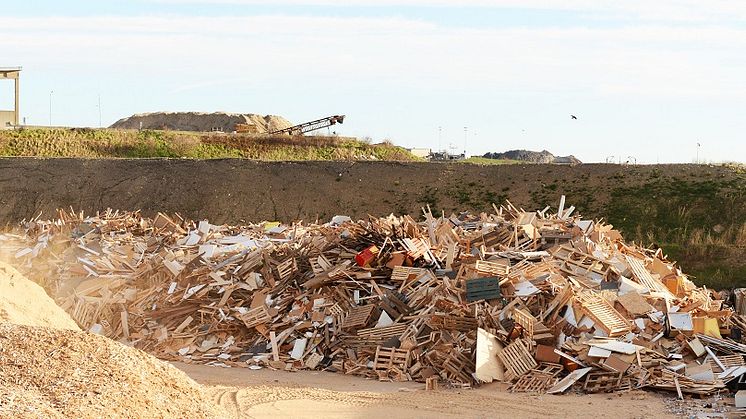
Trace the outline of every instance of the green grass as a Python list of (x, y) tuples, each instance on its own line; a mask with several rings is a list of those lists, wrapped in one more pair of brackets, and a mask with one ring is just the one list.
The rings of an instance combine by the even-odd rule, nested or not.
[(374, 145), (350, 138), (309, 136), (305, 137), (277, 137), (238, 135), (221, 135), (200, 133), (146, 130), (142, 131), (102, 129), (53, 129), (35, 128), (10, 131), (0, 131), (0, 156), (74, 157), (95, 158), (190, 158), (197, 159), (242, 158), (277, 161), (324, 160), (377, 160), (414, 161), (419, 160), (406, 150), (388, 143)]
[(501, 159), (494, 159), (479, 157), (473, 156), (475, 157), (470, 157), (466, 159), (457, 161), (460, 163), (464, 163), (486, 165), (498, 165), (515, 164), (519, 164), (526, 163), (517, 160)]

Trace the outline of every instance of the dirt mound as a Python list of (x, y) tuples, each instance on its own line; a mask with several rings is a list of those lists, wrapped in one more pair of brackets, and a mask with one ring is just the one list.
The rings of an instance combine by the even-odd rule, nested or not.
[(155, 417), (208, 418), (225, 417), (225, 413), (214, 405), (205, 395), (201, 387), (176, 368), (136, 349), (125, 346), (104, 337), (84, 332), (14, 325), (0, 322), (0, 417)]
[(59, 307), (55, 303), (46, 293), (42, 287), (29, 280), (8, 264), (0, 261), (0, 322), (7, 322), (22, 325), (48, 327), (56, 329), (80, 330), (78, 326), (66, 312)]
[(150, 129), (205, 132), (214, 131), (230, 132), (235, 131), (237, 124), (245, 124), (253, 127), (249, 131), (259, 134), (264, 134), (292, 126), (292, 124), (283, 117), (271, 115), (244, 114), (217, 112), (211, 113), (189, 112), (156, 112), (137, 114), (121, 119), (113, 124), (110, 128), (127, 129)]
[(524, 150), (512, 150), (500, 153), (496, 152), (487, 153), (482, 157), (493, 159), (497, 159), (514, 160), (531, 163), (548, 164), (578, 164), (582, 163), (581, 161), (572, 155), (568, 156), (556, 156), (546, 150), (539, 152)]

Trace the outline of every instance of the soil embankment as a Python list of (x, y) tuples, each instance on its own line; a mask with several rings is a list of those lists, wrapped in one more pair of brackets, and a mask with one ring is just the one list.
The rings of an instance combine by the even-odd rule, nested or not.
[(738, 175), (728, 168), (687, 165), (653, 166), (625, 166), (598, 164), (573, 166), (535, 165), (484, 166), (457, 164), (375, 162), (265, 162), (235, 159), (205, 160), (141, 159), (68, 159), (0, 158), (0, 222), (14, 223), (42, 211), (45, 216), (53, 216), (57, 208), (70, 206), (89, 212), (107, 208), (142, 209), (145, 215), (153, 215), (157, 212), (178, 212), (190, 218), (208, 218), (215, 223), (270, 219), (285, 221), (331, 216), (341, 213), (354, 217), (395, 213), (419, 213), (420, 207), (428, 204), (435, 210), (489, 210), (490, 203), (510, 199), (514, 204), (527, 207), (556, 206), (561, 193), (586, 216), (603, 215), (602, 210), (611, 200), (615, 190), (624, 187), (644, 186), (650, 179), (681, 176), (694, 183), (701, 179), (739, 180)]

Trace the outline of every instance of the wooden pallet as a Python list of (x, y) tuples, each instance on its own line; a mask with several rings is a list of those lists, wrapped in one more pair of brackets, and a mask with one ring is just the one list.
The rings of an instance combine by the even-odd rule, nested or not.
[(266, 324), (271, 322), (272, 318), (269, 313), (265, 305), (261, 305), (249, 310), (244, 314), (240, 314), (235, 317), (239, 318), (248, 328), (252, 328), (262, 324)]
[(294, 273), (298, 271), (297, 263), (294, 257), (289, 259), (281, 263), (276, 267), (278, 275), (281, 281), (282, 281), (288, 278)]
[(485, 277), (483, 278), (478, 278), (467, 280), (465, 281), (466, 287), (466, 298), (467, 302), (472, 302), (482, 300), (488, 300), (502, 297), (499, 284), (499, 279), (496, 277)]
[(415, 310), (421, 307), (430, 300), (430, 296), (436, 292), (442, 284), (432, 273), (428, 272), (428, 273), (420, 277), (416, 280), (404, 285), (400, 288), (400, 292), (409, 300), (408, 305)]
[(479, 246), (483, 245), (487, 248), (493, 248), (501, 244), (506, 244), (512, 239), (512, 234), (510, 230), (506, 229), (496, 229), (483, 235), (476, 239), (471, 241), (470, 245)]
[(560, 364), (546, 362), (542, 362), (533, 370), (552, 375), (552, 377), (558, 376), (565, 368)]
[(391, 275), (391, 280), (396, 281), (400, 281), (404, 283), (415, 280), (419, 277), (429, 272), (427, 269), (421, 268), (399, 266), (395, 266)]
[(384, 340), (402, 336), (407, 329), (407, 324), (402, 323), (400, 324), (393, 324), (388, 326), (377, 328), (373, 328), (361, 329), (357, 331), (357, 337), (369, 340)]
[(321, 274), (326, 271), (330, 270), (333, 266), (322, 254), (317, 257), (313, 257), (309, 258), (309, 262), (311, 266), (313, 272), (317, 275)]
[(536, 370), (532, 370), (519, 378), (509, 389), (509, 391), (514, 392), (539, 393), (543, 393), (554, 384), (556, 380), (554, 375)]
[(504, 276), (508, 274), (509, 270), (509, 266), (500, 263), (489, 261), (477, 260), (475, 264), (475, 271), (482, 276)]
[[(718, 360), (727, 368), (738, 366), (746, 366), (746, 362), (744, 362), (744, 357), (741, 355), (719, 355)], [(712, 359), (708, 357), (707, 361), (710, 366), (715, 373), (720, 373), (724, 372), (716, 362)]]
[(623, 373), (597, 372), (591, 372), (586, 375), (584, 386), (585, 391), (589, 393), (606, 392), (614, 391), (620, 386)]
[(502, 350), (498, 355), (499, 358), (503, 363), (507, 369), (506, 379), (510, 381), (519, 377), (538, 366), (530, 351), (530, 344), (521, 339), (517, 339)]
[(464, 332), (472, 331), (477, 329), (478, 323), (476, 319), (472, 317), (462, 317), (453, 315), (437, 314), (433, 314), (430, 319), (429, 324), (432, 329), (437, 330), (456, 330)]
[(612, 268), (610, 264), (578, 250), (572, 247), (565, 245), (560, 245), (551, 255), (560, 262), (559, 265), (560, 270), (574, 277), (588, 277), (588, 280), (579, 280), (585, 287), (594, 288), (598, 288), (598, 284), (602, 279), (607, 278)]
[(342, 330), (348, 330), (352, 329), (363, 328), (368, 325), (374, 313), (378, 309), (375, 305), (370, 304), (368, 305), (352, 307), (347, 314), (341, 326)]
[(469, 384), (473, 381), (469, 371), (474, 371), (475, 367), (471, 360), (462, 353), (457, 351), (451, 351), (442, 364), (442, 370), (441, 374), (444, 374), (446, 378), (452, 382), (456, 382), (464, 384)]
[(577, 298), (586, 314), (593, 320), (596, 326), (600, 328), (610, 337), (617, 337), (625, 334), (631, 331), (631, 326), (627, 321), (609, 302), (593, 292), (578, 293)]
[(517, 323), (523, 327), (524, 332), (524, 336), (528, 338), (533, 340), (534, 332), (534, 324), (536, 321), (534, 317), (529, 313), (521, 309), (516, 308), (513, 312), (513, 320)]
[(402, 372), (406, 372), (410, 364), (411, 356), (411, 351), (395, 348), (385, 348), (377, 346), (373, 366), (373, 370), (380, 371), (386, 371), (397, 370)]
[(421, 257), (425, 256), (426, 261), (428, 259), (427, 254), (429, 252), (430, 248), (424, 239), (412, 239), (406, 238), (400, 241), (411, 257), (415, 260)]
[(633, 273), (633, 278), (637, 280), (641, 284), (653, 291), (662, 293), (667, 297), (671, 299), (676, 298), (664, 284), (659, 280), (653, 277), (640, 260), (631, 256), (626, 256), (626, 260)]

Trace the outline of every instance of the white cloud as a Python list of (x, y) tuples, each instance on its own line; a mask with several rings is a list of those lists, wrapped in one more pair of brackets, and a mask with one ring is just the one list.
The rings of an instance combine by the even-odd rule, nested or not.
[(170, 16), (164, 17), (67, 17), (31, 18), (0, 17), (0, 45), (6, 55), (25, 65), (48, 66), (50, 62), (103, 69), (128, 68), (150, 75), (169, 74), (180, 80), (178, 89), (200, 89), (234, 80), (259, 83), (274, 80), (334, 80), (338, 83), (376, 83), (418, 89), (480, 89), (527, 89), (531, 91), (550, 91), (576, 88), (601, 94), (633, 94), (707, 97), (740, 95), (736, 88), (745, 88), (742, 74), (746, 74), (746, 63), (741, 53), (746, 47), (746, 30), (714, 27), (685, 28), (677, 26), (639, 26), (602, 29), (580, 28), (510, 28), (478, 29), (442, 27), (427, 22), (397, 18), (354, 18), (267, 16), (210, 18)]
[(730, 0), (710, 0), (706, 2), (699, 0), (630, 0), (620, 1), (598, 0), (276, 0), (272, 1), (262, 0), (149, 0), (156, 3), (175, 4), (196, 4), (269, 5), (347, 7), (395, 7), (399, 6), (434, 7), (465, 7), (526, 9), (556, 11), (571, 11), (592, 14), (650, 20), (675, 21), (703, 21), (722, 20), (743, 22), (746, 18), (746, 2)]

